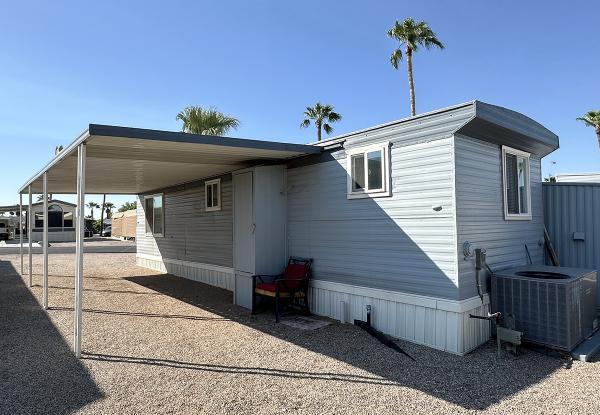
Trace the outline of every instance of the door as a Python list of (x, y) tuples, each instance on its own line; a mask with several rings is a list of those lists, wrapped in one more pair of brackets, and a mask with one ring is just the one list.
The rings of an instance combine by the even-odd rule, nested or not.
[(234, 270), (254, 274), (254, 231), (255, 229), (253, 215), (253, 172), (247, 172), (244, 173), (233, 175), (234, 194)]

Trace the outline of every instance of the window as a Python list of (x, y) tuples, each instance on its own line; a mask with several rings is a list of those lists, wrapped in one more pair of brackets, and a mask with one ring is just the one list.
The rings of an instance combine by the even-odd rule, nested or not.
[(48, 228), (61, 228), (63, 225), (63, 209), (59, 205), (53, 204), (48, 207)]
[(348, 199), (356, 198), (390, 196), (389, 175), (389, 142), (384, 144), (361, 149), (351, 150), (348, 153)]
[(144, 197), (144, 206), (146, 221), (146, 235), (164, 236), (164, 219), (163, 198), (163, 194), (157, 194)]
[(503, 159), (503, 177), (504, 199), (504, 212), (506, 220), (527, 220), (531, 219), (530, 171), (529, 159), (530, 154), (504, 146), (502, 149)]
[(66, 228), (72, 228), (73, 226), (73, 212), (66, 211), (68, 212), (64, 212), (63, 221), (63, 226)]
[(221, 179), (214, 179), (216, 180), (205, 181), (205, 211), (216, 211), (221, 210), (221, 194), (220, 187)]

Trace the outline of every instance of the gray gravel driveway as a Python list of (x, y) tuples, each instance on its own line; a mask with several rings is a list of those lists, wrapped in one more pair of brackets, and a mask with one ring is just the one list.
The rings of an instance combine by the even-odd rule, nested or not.
[(600, 363), (574, 363), (572, 370), (563, 369), (561, 360), (528, 350), (516, 358), (506, 354), (497, 358), (493, 342), (466, 356), (456, 356), (404, 342), (398, 343), (418, 360), (414, 362), (384, 346), (354, 326), (334, 323), (313, 331), (305, 331), (274, 323), (272, 313), (253, 315), (231, 304), (230, 292), (135, 266), (135, 253), (89, 253), (85, 259), (83, 341), (83, 360), (72, 356), (73, 298), (73, 255), (50, 254), (50, 311), (41, 310), (41, 255), (34, 255), (34, 288), (28, 288), (17, 272), (18, 256), (0, 255), (0, 414), (54, 414), (73, 413), (98, 414), (221, 413), (254, 414), (296, 413), (303, 414), (404, 413), (429, 414), (469, 413), (526, 414), (600, 413)]

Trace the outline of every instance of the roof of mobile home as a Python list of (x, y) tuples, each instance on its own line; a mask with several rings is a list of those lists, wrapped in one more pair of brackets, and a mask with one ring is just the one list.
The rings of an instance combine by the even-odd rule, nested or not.
[(200, 179), (219, 175), (261, 163), (273, 163), (323, 152), (330, 146), (341, 146), (349, 137), (370, 134), (382, 129), (393, 127), (410, 129), (412, 124), (431, 124), (432, 133), (436, 127), (432, 120), (455, 116), (456, 110), (461, 110), (463, 115), (454, 127), (444, 134), (462, 134), (502, 145), (506, 145), (543, 156), (558, 148), (558, 137), (542, 125), (520, 113), (501, 107), (476, 100), (346, 134), (318, 143), (304, 145), (279, 142), (189, 134), (185, 133), (93, 124), (33, 176), (19, 189), (19, 193), (27, 193), (30, 185), (32, 193), (42, 193), (43, 175), (47, 173), (49, 193), (76, 193), (77, 149), (81, 144), (86, 144), (86, 193), (139, 194)]

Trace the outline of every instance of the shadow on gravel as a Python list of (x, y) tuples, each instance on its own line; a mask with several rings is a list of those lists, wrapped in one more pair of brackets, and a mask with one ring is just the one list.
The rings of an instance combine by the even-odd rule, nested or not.
[[(211, 317), (193, 316), (173, 314), (144, 313), (140, 312), (131, 312), (107, 310), (89, 309), (84, 308), (82, 312), (87, 313), (109, 315), (126, 316), (150, 318), (171, 319), (180, 319), (198, 321), (231, 321), (230, 319), (219, 317)], [(55, 311), (66, 311), (73, 312), (74, 309), (69, 307), (51, 307), (48, 309)]]
[[(249, 311), (232, 304), (232, 292), (193, 281), (165, 274), (156, 275), (128, 277), (124, 279), (252, 328), (367, 371), (378, 378), (356, 377), (344, 379), (345, 375), (311, 373), (321, 379), (329, 378), (334, 381), (402, 386), (414, 389), (470, 410), (483, 410), (518, 392), (535, 384), (562, 368), (562, 360), (525, 350), (517, 359), (505, 353), (500, 357), (496, 356), (495, 344), (491, 342), (466, 356), (458, 356), (402, 341), (401, 347), (418, 360), (414, 363), (404, 356), (384, 346), (361, 330), (351, 325), (332, 324), (313, 331), (305, 331), (274, 323), (274, 317), (270, 312), (252, 316)], [(150, 357), (130, 356), (86, 355), (88, 359), (104, 360), (142, 364), (165, 365), (187, 369), (217, 371), (231, 373), (247, 373), (253, 371), (266, 376), (300, 377), (309, 375), (291, 370), (271, 370), (256, 368), (215, 367), (211, 365), (154, 359)]]
[(100, 399), (104, 396), (92, 379), (88, 371), (74, 355), (72, 351), (25, 284), (17, 272), (9, 262), (0, 260), (0, 413), (13, 414), (63, 414), (75, 411), (90, 403)]
[(349, 374), (325, 372), (314, 372), (298, 371), (259, 367), (245, 367), (186, 362), (168, 359), (145, 358), (129, 356), (121, 356), (90, 353), (83, 353), (83, 358), (93, 360), (107, 362), (129, 363), (200, 371), (220, 373), (253, 375), (272, 376), (284, 378), (295, 378), (321, 380), (329, 380), (354, 383), (381, 385), (394, 385), (394, 382), (389, 381), (373, 376), (365, 376)]

